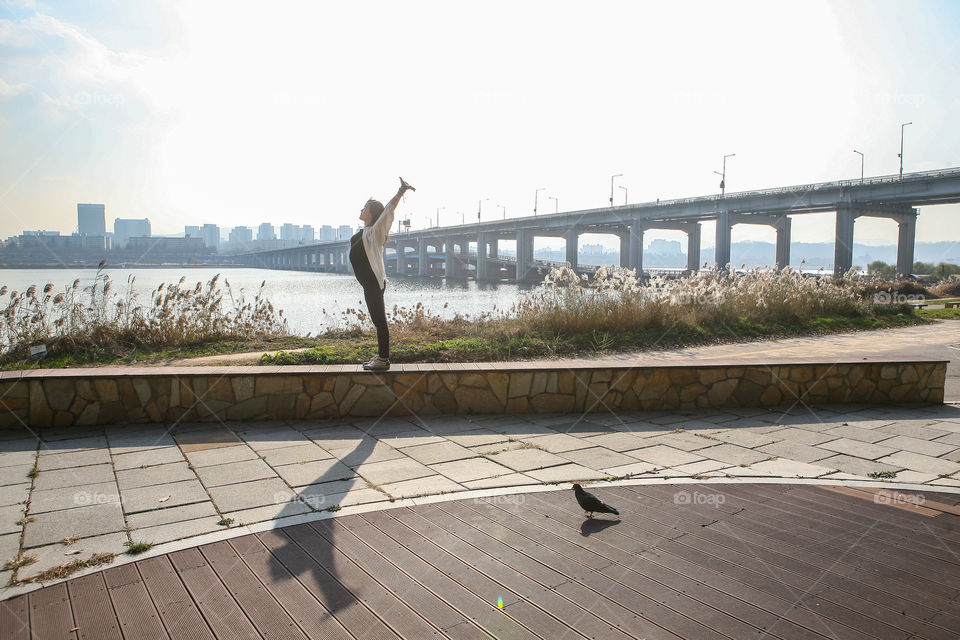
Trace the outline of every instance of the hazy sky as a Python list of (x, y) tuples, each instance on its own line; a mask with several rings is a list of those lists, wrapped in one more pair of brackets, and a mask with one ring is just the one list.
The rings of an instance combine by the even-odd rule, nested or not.
[[(613, 173), (632, 202), (716, 193), (723, 154), (736, 153), (727, 166), (727, 191), (859, 177), (862, 150), (868, 176), (897, 173), (901, 123), (907, 121), (904, 171), (960, 166), (960, 2), (617, 2), (225, 2), (154, 0), (0, 1), (0, 237), (40, 228), (70, 232), (76, 228), (76, 202), (105, 202), (109, 229), (115, 217), (150, 218), (155, 234), (182, 232), (184, 224), (255, 225), (262, 223), (354, 224), (367, 197), (390, 198), (401, 174), (418, 188), (400, 208), (419, 228), (441, 207), (441, 225), (474, 219), (481, 198), (483, 219), (532, 215), (535, 188), (541, 187), (540, 211), (573, 210), (607, 205)], [(960, 239), (960, 206), (923, 209), (917, 241)], [(833, 240), (833, 215), (794, 217), (794, 241)], [(857, 223), (857, 242), (894, 243), (896, 224), (866, 219)], [(733, 240), (774, 238), (770, 229), (739, 225)]]

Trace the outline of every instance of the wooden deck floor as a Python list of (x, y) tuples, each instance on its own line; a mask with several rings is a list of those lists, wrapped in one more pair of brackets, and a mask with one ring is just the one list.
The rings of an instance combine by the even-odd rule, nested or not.
[(0, 603), (0, 639), (265, 638), (290, 639), (501, 638), (694, 639), (956, 639), (960, 633), (960, 514), (955, 495), (910, 492), (879, 498), (867, 490), (778, 485), (687, 485), (596, 487), (594, 491), (621, 511), (622, 520), (585, 520), (570, 490), (443, 503), (354, 515), (250, 535), (110, 568)]

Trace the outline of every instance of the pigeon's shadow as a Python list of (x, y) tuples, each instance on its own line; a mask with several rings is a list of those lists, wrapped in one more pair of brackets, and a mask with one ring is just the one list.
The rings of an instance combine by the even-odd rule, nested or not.
[(589, 520), (589, 518), (584, 520), (580, 528), (582, 536), (586, 537), (594, 533), (597, 533), (607, 528), (618, 524), (621, 522), (619, 519), (615, 520), (599, 519), (594, 518)]

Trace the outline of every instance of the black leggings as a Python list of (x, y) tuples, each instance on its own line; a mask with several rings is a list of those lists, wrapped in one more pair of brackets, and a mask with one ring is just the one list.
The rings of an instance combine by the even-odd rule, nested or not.
[(365, 300), (373, 323), (377, 331), (378, 349), (378, 355), (382, 358), (389, 359), (389, 333), (385, 310), (384, 296), (385, 286), (381, 289), (376, 284), (365, 284), (363, 288)]

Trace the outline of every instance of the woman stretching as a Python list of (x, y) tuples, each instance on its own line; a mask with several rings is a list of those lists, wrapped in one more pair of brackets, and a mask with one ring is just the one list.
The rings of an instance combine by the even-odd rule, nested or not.
[(385, 311), (384, 296), (386, 278), (383, 253), (394, 218), (395, 209), (406, 190), (416, 190), (400, 177), (401, 185), (395, 196), (385, 206), (375, 199), (368, 200), (359, 216), (365, 227), (352, 236), (349, 257), (357, 279), (363, 288), (365, 300), (373, 323), (376, 329), (378, 342), (378, 356), (363, 364), (363, 369), (374, 370), (389, 370), (389, 334)]

